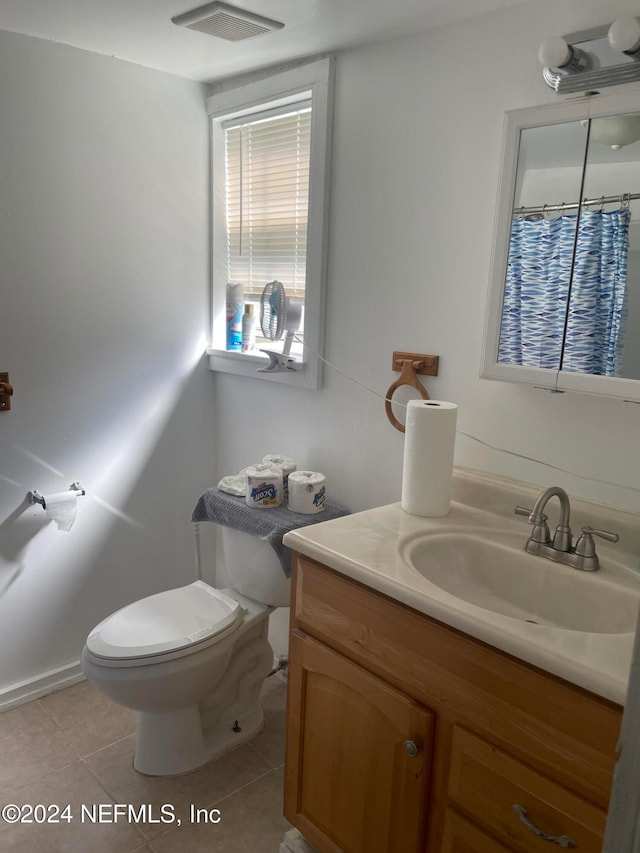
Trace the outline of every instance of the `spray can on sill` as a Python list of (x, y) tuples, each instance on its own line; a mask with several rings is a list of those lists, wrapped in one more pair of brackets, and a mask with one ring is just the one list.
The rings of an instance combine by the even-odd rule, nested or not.
[(231, 282), (227, 284), (226, 295), (226, 349), (229, 351), (241, 351), (242, 347), (242, 326), (244, 299), (243, 284)]
[(255, 346), (255, 332), (254, 309), (254, 305), (250, 303), (245, 303), (244, 308), (244, 313), (242, 319), (242, 352), (250, 352)]

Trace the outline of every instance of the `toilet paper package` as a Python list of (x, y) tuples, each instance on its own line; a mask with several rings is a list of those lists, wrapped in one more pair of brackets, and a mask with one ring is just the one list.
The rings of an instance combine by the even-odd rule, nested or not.
[(453, 466), (457, 413), (457, 405), (451, 402), (431, 400), (410, 400), (407, 407), (403, 464), (401, 506), (407, 513), (425, 517), (442, 517), (449, 513), (453, 476)]
[(290, 474), (296, 470), (297, 466), (296, 461), (292, 458), (278, 454), (268, 454), (263, 457), (263, 463), (281, 469), (283, 473), (283, 500), (287, 499), (288, 491), (288, 478)]
[(288, 510), (303, 514), (314, 514), (323, 511), (325, 507), (325, 485), (326, 479), (323, 473), (307, 471), (295, 471), (289, 475), (288, 482), (289, 491), (288, 496)]
[(283, 494), (283, 475), (282, 470), (267, 464), (257, 464), (246, 468), (247, 486), (245, 500), (248, 506), (256, 508), (271, 508), (281, 505)]

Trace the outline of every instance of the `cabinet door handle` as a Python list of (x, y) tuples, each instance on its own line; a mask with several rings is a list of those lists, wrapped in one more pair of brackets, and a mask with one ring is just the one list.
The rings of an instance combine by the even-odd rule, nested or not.
[(557, 844), (560, 848), (576, 848), (576, 844), (572, 839), (565, 835), (559, 836), (550, 835), (537, 827), (529, 821), (526, 811), (521, 805), (513, 803), (512, 806), (513, 811), (526, 828), (535, 835), (543, 840)]
[(411, 740), (406, 740), (404, 743), (404, 748), (408, 755), (412, 757), (416, 757), (420, 751), (418, 745), (415, 741)]

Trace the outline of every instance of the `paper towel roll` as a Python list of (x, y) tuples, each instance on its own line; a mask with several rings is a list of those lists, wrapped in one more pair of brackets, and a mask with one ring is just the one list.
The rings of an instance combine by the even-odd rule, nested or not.
[(270, 508), (279, 506), (282, 502), (283, 486), (283, 471), (268, 464), (257, 464), (246, 468), (247, 482), (247, 487), (245, 501), (248, 506), (256, 508)]
[(77, 497), (74, 491), (67, 491), (43, 496), (45, 501), (45, 514), (47, 519), (54, 520), (60, 530), (69, 531), (75, 522), (77, 510)]
[(323, 511), (325, 507), (325, 488), (326, 478), (322, 473), (306, 471), (295, 471), (290, 474), (288, 480), (289, 493), (288, 498), (288, 509), (294, 512), (305, 514), (313, 514)]
[(450, 402), (431, 400), (412, 400), (408, 403), (406, 416), (401, 505), (404, 510), (412, 514), (425, 517), (439, 517), (447, 515), (450, 507), (457, 412), (457, 405)]

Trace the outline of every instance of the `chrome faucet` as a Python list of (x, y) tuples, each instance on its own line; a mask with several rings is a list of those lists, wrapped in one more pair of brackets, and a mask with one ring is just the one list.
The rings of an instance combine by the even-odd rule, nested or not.
[[(596, 571), (599, 567), (599, 561), (592, 536), (598, 536), (612, 542), (617, 542), (619, 538), (617, 534), (592, 528), (588, 526), (582, 527), (582, 534), (578, 539), (576, 546), (572, 548), (572, 535), (570, 525), (570, 504), (569, 497), (564, 489), (554, 486), (541, 493), (532, 509), (516, 506), (515, 513), (528, 516), (529, 524), (533, 526), (533, 530), (525, 546), (527, 552), (558, 562), (566, 564), (583, 571)], [(560, 518), (552, 541), (547, 523), (548, 516), (544, 512), (547, 502), (554, 496), (558, 497), (560, 504)]]

